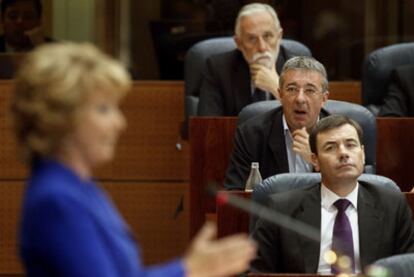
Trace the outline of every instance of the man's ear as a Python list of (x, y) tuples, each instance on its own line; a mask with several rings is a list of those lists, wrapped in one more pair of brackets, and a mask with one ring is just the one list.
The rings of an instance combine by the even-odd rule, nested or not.
[(239, 36), (235, 35), (234, 34), (233, 39), (236, 44), (237, 48), (241, 51), (241, 38)]
[(320, 172), (320, 168), (317, 156), (315, 153), (312, 153), (311, 156), (312, 164), (315, 170), (315, 171)]
[(277, 97), (278, 95), (277, 100), (279, 100), (282, 104), (283, 106), (283, 100), (281, 96), (281, 92), (280, 83), (279, 86), (277, 90)]
[(329, 96), (329, 91), (325, 91), (327, 92), (324, 92), (322, 96), (323, 97), (322, 104), (323, 102), (322, 106), (325, 105), (328, 100)]
[(361, 145), (362, 152), (363, 158), (363, 163), (365, 166), (365, 152), (364, 145)]

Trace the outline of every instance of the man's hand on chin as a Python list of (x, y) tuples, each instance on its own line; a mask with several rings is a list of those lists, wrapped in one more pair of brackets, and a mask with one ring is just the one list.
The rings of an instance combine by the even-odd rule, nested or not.
[(250, 65), (250, 69), (252, 81), (255, 87), (260, 88), (261, 90), (269, 92), (273, 94), (276, 99), (279, 99), (278, 89), (279, 87), (279, 76), (277, 73), (274, 65), (270, 69), (263, 65), (255, 63)]
[(309, 142), (309, 135), (306, 129), (306, 127), (303, 127), (300, 129), (295, 130), (292, 134), (293, 140), (293, 151), (301, 156), (302, 158), (303, 159), (309, 163), (312, 163), (311, 155), (312, 153), (310, 149)]

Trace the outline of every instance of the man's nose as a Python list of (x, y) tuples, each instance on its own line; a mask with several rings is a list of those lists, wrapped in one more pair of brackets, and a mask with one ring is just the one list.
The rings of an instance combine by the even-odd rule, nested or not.
[(267, 51), (267, 44), (265, 40), (261, 37), (259, 37), (258, 42), (258, 50), (259, 52), (263, 52)]
[(341, 144), (340, 146), (339, 144), (338, 150), (338, 154), (341, 160), (343, 159), (347, 159), (349, 158), (349, 154), (347, 149), (346, 149), (345, 145)]
[(304, 92), (304, 89), (302, 88), (300, 88), (297, 93), (296, 97), (296, 101), (302, 103), (306, 101), (306, 96)]

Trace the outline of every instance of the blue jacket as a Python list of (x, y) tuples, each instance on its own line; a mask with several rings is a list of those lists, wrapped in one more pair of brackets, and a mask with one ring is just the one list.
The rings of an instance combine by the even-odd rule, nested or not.
[(35, 162), (25, 195), (22, 213), (22, 218), (20, 238), (20, 251), (26, 270), (27, 276), (67, 276), (88, 277), (97, 276), (101, 277), (164, 276), (185, 276), (184, 269), (181, 261), (173, 261), (168, 264), (147, 269), (143, 269), (140, 258), (139, 250), (128, 227), (104, 192), (92, 181), (81, 180), (72, 170), (53, 160), (41, 160)]

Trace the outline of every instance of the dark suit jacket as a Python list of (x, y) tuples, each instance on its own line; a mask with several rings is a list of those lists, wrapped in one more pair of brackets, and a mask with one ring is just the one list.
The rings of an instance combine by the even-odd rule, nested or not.
[[(403, 194), (394, 192), (368, 183), (359, 182), (358, 201), (358, 217), (361, 265), (361, 269), (378, 259), (400, 253), (414, 252), (414, 228), (411, 213)], [(316, 273), (319, 261), (320, 243), (301, 236), (285, 229), (259, 219), (253, 232), (253, 237), (258, 243), (258, 256), (252, 263), (252, 271), (265, 272)], [(272, 195), (269, 202), (269, 207), (310, 225), (319, 230), (321, 222), (321, 201), (320, 184), (311, 187)]]
[[(252, 162), (259, 162), (259, 169), (263, 179), (281, 173), (285, 173), (289, 172), (288, 160), (282, 119), (283, 111), (281, 106), (263, 114), (258, 115), (248, 120), (238, 127), (236, 132), (234, 146), (225, 178), (224, 185), (225, 189), (236, 189), (243, 190), (250, 171)], [(321, 118), (328, 115), (328, 112), (322, 109), (320, 115)]]
[[(198, 115), (203, 116), (237, 116), (241, 109), (252, 102), (250, 75), (249, 67), (241, 52), (238, 49), (221, 54), (215, 55), (207, 59), (205, 72), (203, 74), (203, 81), (200, 90), (200, 98), (198, 108)], [(276, 64), (276, 71), (280, 72), (286, 60), (294, 56), (287, 50), (281, 46)]]
[(414, 65), (411, 64), (398, 67), (392, 72), (391, 82), (388, 93), (380, 110), (379, 115), (381, 116), (410, 117), (414, 117)]

